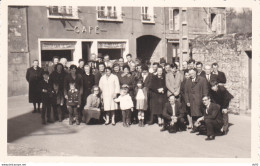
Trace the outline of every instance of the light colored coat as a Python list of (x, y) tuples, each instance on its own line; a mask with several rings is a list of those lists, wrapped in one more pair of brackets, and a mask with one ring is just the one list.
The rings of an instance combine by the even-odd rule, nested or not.
[(176, 73), (175, 77), (174, 77), (172, 72), (170, 72), (166, 74), (166, 86), (168, 90), (167, 92), (167, 96), (169, 96), (173, 94), (174, 96), (178, 96), (180, 93), (181, 82), (183, 81), (183, 77), (181, 73), (179, 72)]
[(104, 105), (104, 111), (109, 111), (119, 109), (117, 108), (117, 104), (118, 103), (114, 102), (113, 95), (119, 93), (120, 93), (120, 88), (119, 81), (117, 76), (113, 74), (112, 74), (108, 77), (105, 75), (102, 76), (99, 82), (99, 86), (102, 92), (103, 99)]

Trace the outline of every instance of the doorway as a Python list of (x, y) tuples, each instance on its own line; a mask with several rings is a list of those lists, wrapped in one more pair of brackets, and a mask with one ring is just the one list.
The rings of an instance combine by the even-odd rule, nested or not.
[(91, 52), (91, 48), (92, 42), (82, 42), (82, 59), (86, 62), (89, 60)]
[(161, 39), (155, 36), (149, 35), (145, 35), (136, 39), (137, 46), (136, 50), (137, 54), (137, 58), (138, 58), (143, 62), (150, 61), (150, 59), (152, 56), (157, 46)]

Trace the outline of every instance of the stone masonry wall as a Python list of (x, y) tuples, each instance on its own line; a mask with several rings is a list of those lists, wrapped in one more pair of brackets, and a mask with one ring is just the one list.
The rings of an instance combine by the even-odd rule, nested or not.
[(250, 65), (251, 57), (249, 59), (247, 52), (252, 50), (252, 34), (231, 34), (229, 35), (217, 35), (202, 36), (198, 37), (192, 41), (192, 58), (197, 61), (201, 61), (204, 65), (210, 65), (216, 61), (219, 65), (219, 70), (224, 72), (226, 74), (227, 82), (225, 86), (228, 90), (234, 97), (230, 104), (230, 108), (231, 112), (237, 113), (250, 112), (249, 103), (249, 97), (251, 89), (249, 89), (250, 79), (251, 76), (249, 70)]

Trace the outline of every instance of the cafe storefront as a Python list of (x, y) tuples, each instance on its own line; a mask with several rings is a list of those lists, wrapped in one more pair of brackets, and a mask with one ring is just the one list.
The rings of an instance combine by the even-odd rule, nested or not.
[(103, 56), (107, 54), (109, 55), (111, 60), (120, 59), (118, 58), (123, 57), (125, 60), (129, 50), (129, 41), (127, 40), (113, 39), (40, 39), (38, 40), (39, 50), (39, 54), (40, 66), (45, 67), (43, 66), (48, 66), (49, 62), (51, 62), (53, 57), (57, 56), (60, 58), (66, 58), (70, 64), (76, 64), (77, 66), (79, 58), (80, 59), (84, 59), (86, 61), (88, 61), (91, 54), (94, 53), (97, 55), (99, 54), (99, 55)]

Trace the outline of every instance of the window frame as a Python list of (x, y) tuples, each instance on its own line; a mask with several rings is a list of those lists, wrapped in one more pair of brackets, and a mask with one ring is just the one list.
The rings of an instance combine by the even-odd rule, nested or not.
[[(148, 6), (141, 6), (141, 19), (142, 23), (147, 23), (154, 24), (155, 22), (154, 16), (155, 18), (154, 11), (154, 7)], [(146, 13), (143, 11), (146, 11), (142, 9), (145, 9), (146, 7), (147, 9)], [(147, 19), (144, 19), (144, 15), (146, 15)], [(147, 18), (150, 17), (150, 19)]]
[[(119, 22), (123, 22), (122, 15), (122, 8), (121, 6), (97, 6), (96, 9), (96, 19), (99, 21), (104, 21)], [(108, 17), (109, 11), (112, 11), (113, 15), (112, 13), (113, 16)], [(100, 13), (102, 13), (103, 11), (103, 17), (100, 17)], [(111, 7), (111, 10), (108, 10), (109, 7)], [(105, 9), (100, 10), (102, 7)]]
[[(51, 6), (47, 6), (47, 17), (50, 19), (68, 19), (77, 20), (79, 19), (78, 12), (78, 6)], [(52, 12), (49, 10), (52, 10), (50, 9), (54, 7), (58, 7), (57, 11), (62, 10), (60, 9), (65, 7), (66, 12), (67, 11), (69, 7), (71, 7), (71, 14), (73, 15), (69, 16), (71, 15), (53, 15), (49, 14)], [(58, 13), (60, 12), (56, 12)]]

